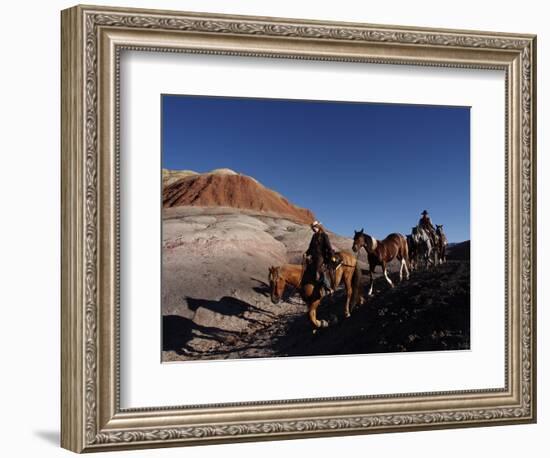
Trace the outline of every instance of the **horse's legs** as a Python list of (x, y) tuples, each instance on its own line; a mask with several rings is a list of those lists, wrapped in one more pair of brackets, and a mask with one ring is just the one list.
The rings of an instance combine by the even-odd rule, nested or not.
[(350, 316), (350, 304), (353, 291), (352, 284), (353, 273), (350, 274), (352, 275), (344, 275), (344, 279), (346, 291), (346, 299), (344, 311), (345, 318), (349, 318)]
[(387, 271), (387, 265), (384, 261), (382, 264), (382, 265), (384, 276), (386, 280), (393, 289), (394, 285), (390, 278), (389, 277)]
[(316, 315), (316, 310), (318, 306), (318, 301), (315, 301), (309, 304), (309, 317), (311, 322), (315, 328), (319, 328), (321, 325), (319, 321), (317, 320)]
[(430, 266), (430, 264), (433, 264), (432, 256), (433, 250), (428, 245), (428, 247), (426, 251), (426, 257), (425, 262), (426, 266), (426, 270), (428, 270)]
[(317, 319), (316, 315), (316, 311), (321, 301), (321, 299), (317, 299), (310, 303), (309, 308), (309, 317), (315, 329), (328, 326), (327, 325), (327, 324), (323, 319), (322, 321), (318, 320)]
[(401, 261), (399, 277), (400, 279), (400, 283), (403, 279), (403, 274), (402, 276), (403, 269), (405, 269), (406, 277), (407, 281), (409, 278), (409, 269), (407, 265), (407, 263), (404, 257), (402, 257), (400, 261)]
[(373, 292), (373, 282), (374, 284), (373, 274), (374, 268), (369, 268), (370, 276), (370, 283), (368, 295), (371, 296), (372, 296)]
[(343, 275), (343, 271), (344, 267), (342, 266), (337, 270), (336, 271), (334, 277), (334, 283), (333, 288), (335, 291), (338, 287), (342, 279)]

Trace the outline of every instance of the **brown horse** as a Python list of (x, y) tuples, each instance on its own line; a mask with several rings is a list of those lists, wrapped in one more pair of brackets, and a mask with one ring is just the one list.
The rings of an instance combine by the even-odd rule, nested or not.
[[(308, 314), (311, 322), (315, 328), (328, 327), (328, 322), (324, 320), (318, 320), (316, 314), (324, 294), (322, 286), (302, 265), (292, 264), (286, 264), (278, 267), (273, 266), (269, 268), (269, 280), (271, 291), (271, 299), (274, 304), (278, 304), (287, 285), (292, 286), (298, 290), (303, 300), (308, 306)], [(344, 308), (344, 313), (346, 318), (350, 316), (350, 311), (359, 299), (360, 281), (360, 270), (355, 256), (347, 251), (337, 252), (332, 259), (334, 274), (331, 278), (333, 283), (332, 288), (336, 289), (343, 279), (346, 291), (346, 300)]]
[(354, 252), (358, 252), (363, 247), (367, 253), (369, 265), (370, 280), (369, 295), (372, 295), (373, 289), (373, 274), (377, 265), (381, 265), (386, 280), (392, 288), (394, 286), (387, 273), (387, 264), (395, 258), (401, 262), (399, 274), (400, 282), (403, 277), (403, 267), (405, 270), (407, 280), (409, 277), (409, 261), (407, 240), (403, 235), (396, 233), (389, 234), (384, 240), (380, 241), (367, 234), (366, 234), (362, 228), (359, 232), (355, 231), (353, 246), (352, 248)]

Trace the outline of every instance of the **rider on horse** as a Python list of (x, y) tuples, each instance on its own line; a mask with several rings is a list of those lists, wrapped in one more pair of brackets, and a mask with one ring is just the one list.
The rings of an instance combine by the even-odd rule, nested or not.
[(310, 268), (315, 272), (315, 279), (317, 282), (321, 280), (324, 287), (332, 294), (333, 292), (327, 272), (327, 268), (331, 265), (331, 260), (334, 256), (334, 252), (327, 234), (322, 226), (318, 221), (314, 221), (310, 226), (314, 233), (311, 239), (310, 244), (305, 254), (306, 258), (310, 263)]
[(427, 210), (424, 210), (418, 224), (418, 227), (423, 229), (429, 236), (434, 246), (436, 245), (437, 240), (437, 236), (436, 229), (431, 220), (428, 214)]

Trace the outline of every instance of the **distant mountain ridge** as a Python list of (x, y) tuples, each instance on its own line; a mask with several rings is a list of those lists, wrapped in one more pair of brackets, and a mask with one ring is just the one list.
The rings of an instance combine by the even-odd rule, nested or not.
[(173, 170), (163, 169), (163, 208), (183, 206), (196, 206), (213, 207), (220, 206), (259, 211), (278, 215), (303, 224), (308, 224), (315, 220), (315, 215), (310, 210), (298, 207), (276, 192), (264, 186), (252, 177), (238, 173), (230, 169), (216, 169), (207, 173), (199, 173), (188, 170)]

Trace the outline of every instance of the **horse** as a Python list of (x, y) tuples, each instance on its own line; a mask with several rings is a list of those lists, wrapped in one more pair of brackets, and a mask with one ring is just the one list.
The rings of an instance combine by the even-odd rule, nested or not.
[(437, 250), (440, 264), (446, 262), (446, 249), (448, 242), (446, 236), (443, 231), (443, 225), (436, 225), (436, 233), (438, 236)]
[[(324, 294), (321, 282), (316, 281), (314, 272), (302, 265), (292, 264), (285, 264), (281, 266), (270, 266), (269, 271), (269, 279), (272, 303), (278, 304), (287, 285), (292, 286), (298, 290), (303, 301), (307, 304), (309, 318), (314, 328), (328, 327), (328, 322), (324, 320), (318, 320), (316, 313)], [(346, 291), (346, 300), (344, 308), (344, 314), (346, 318), (350, 317), (352, 308), (357, 304), (360, 299), (359, 291), (360, 271), (356, 258), (350, 252), (342, 251), (335, 254), (331, 259), (331, 264), (334, 274), (330, 276), (333, 290), (337, 288), (343, 280)]]
[(393, 283), (388, 276), (387, 271), (387, 263), (397, 258), (400, 262), (399, 278), (401, 282), (403, 278), (403, 269), (405, 269), (406, 279), (409, 279), (409, 260), (407, 240), (402, 234), (396, 233), (389, 234), (384, 240), (380, 241), (367, 234), (362, 229), (359, 231), (355, 231), (354, 239), (352, 248), (354, 252), (358, 252), (363, 247), (367, 253), (369, 267), (370, 279), (369, 296), (372, 295), (374, 281), (373, 276), (374, 271), (377, 265), (381, 265), (385, 278), (389, 285), (393, 288)]
[(434, 254), (435, 248), (432, 243), (432, 239), (426, 231), (420, 227), (414, 227), (413, 229), (412, 238), (415, 245), (415, 265), (422, 266), (426, 269), (429, 267), (430, 263), (435, 265), (435, 260), (432, 260), (432, 254)]
[[(416, 269), (417, 268), (416, 264), (417, 260), (416, 261), (417, 253), (417, 245), (412, 233), (407, 235), (406, 236), (407, 244), (408, 248), (409, 260), (409, 266), (411, 271)], [(414, 227), (412, 232), (414, 232), (416, 228)]]

